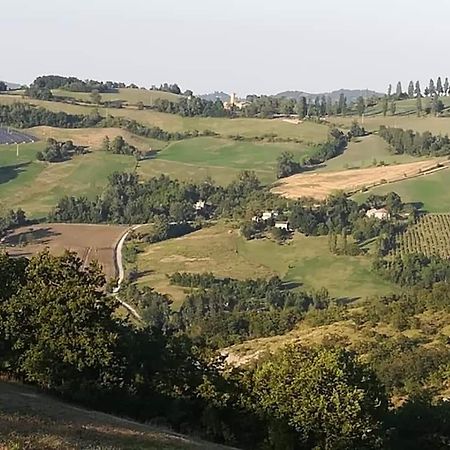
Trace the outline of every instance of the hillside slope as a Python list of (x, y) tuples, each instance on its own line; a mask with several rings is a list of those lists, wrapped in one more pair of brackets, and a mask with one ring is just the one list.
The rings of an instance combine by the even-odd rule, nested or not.
[(202, 450), (225, 450), (229, 447), (198, 441), (191, 438), (132, 421), (97, 412), (84, 409), (67, 404), (39, 392), (32, 388), (14, 383), (0, 381), (0, 448), (29, 449), (82, 449), (89, 448), (104, 449), (163, 450), (193, 449)]

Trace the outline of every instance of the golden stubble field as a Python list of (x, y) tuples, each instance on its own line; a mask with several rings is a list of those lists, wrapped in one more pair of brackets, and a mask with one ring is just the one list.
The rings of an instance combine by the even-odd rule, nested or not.
[(127, 226), (72, 224), (41, 224), (21, 227), (8, 235), (0, 248), (7, 251), (11, 255), (29, 257), (46, 249), (52, 254), (57, 255), (63, 254), (65, 250), (76, 252), (86, 266), (95, 259), (100, 263), (107, 278), (116, 278), (115, 248), (122, 235), (127, 231)]
[(343, 191), (347, 193), (352, 193), (388, 183), (390, 183), (428, 174), (448, 168), (448, 161), (433, 159), (434, 160), (419, 161), (410, 163), (386, 166), (341, 171), (324, 173), (301, 173), (280, 180), (272, 190), (273, 193), (281, 195), (287, 198), (311, 197), (320, 200), (324, 200), (331, 194), (338, 191)]

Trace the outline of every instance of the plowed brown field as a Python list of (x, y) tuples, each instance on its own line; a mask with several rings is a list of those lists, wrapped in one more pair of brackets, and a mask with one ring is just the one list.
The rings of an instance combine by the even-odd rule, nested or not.
[(5, 249), (10, 255), (29, 257), (47, 248), (53, 255), (61, 255), (66, 250), (75, 251), (87, 266), (94, 259), (100, 263), (107, 278), (116, 277), (115, 248), (120, 238), (128, 228), (127, 226), (94, 225), (80, 224), (41, 224), (20, 228), (9, 234), (4, 241), (0, 249)]

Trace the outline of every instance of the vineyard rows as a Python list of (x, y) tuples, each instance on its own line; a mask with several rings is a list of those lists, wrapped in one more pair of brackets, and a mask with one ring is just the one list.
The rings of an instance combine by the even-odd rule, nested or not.
[(396, 248), (391, 254), (395, 256), (413, 253), (422, 253), (428, 256), (435, 255), (445, 258), (450, 258), (450, 214), (429, 214), (421, 216), (416, 224), (407, 228), (406, 231), (396, 236)]

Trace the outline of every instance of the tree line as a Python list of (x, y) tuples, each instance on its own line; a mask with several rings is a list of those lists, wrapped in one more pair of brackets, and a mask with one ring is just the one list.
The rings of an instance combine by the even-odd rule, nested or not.
[(65, 197), (60, 200), (48, 218), (57, 222), (107, 223), (148, 223), (159, 217), (166, 219), (170, 222), (186, 223), (194, 220), (199, 216), (194, 207), (197, 201), (202, 200), (210, 205), (209, 209), (211, 217), (241, 217), (245, 214), (250, 203), (258, 205), (262, 208), (279, 201), (267, 188), (263, 187), (253, 172), (243, 171), (235, 180), (225, 187), (218, 186), (211, 180), (206, 180), (202, 183), (186, 183), (175, 180), (163, 175), (141, 182), (137, 175), (128, 173), (116, 173), (111, 176), (103, 193), (94, 200), (90, 200), (85, 197)]
[(10, 105), (0, 105), (0, 123), (19, 128), (29, 128), (37, 126), (50, 126), (60, 128), (81, 128), (104, 127), (119, 127), (138, 135), (165, 141), (174, 140), (180, 140), (201, 135), (215, 135), (213, 133), (206, 131), (202, 134), (197, 131), (175, 132), (169, 132), (157, 127), (148, 126), (123, 117), (102, 117), (95, 109), (90, 115), (80, 115), (70, 114), (63, 112), (54, 112), (41, 107), (23, 103), (15, 103)]
[(220, 99), (213, 101), (203, 99), (193, 96), (179, 98), (179, 101), (172, 101), (167, 99), (161, 98), (156, 99), (153, 106), (151, 108), (161, 112), (180, 115), (184, 117), (193, 117), (197, 116), (208, 117), (226, 117), (230, 114), (224, 109), (224, 105)]
[(409, 130), (404, 130), (400, 128), (396, 128), (381, 126), (378, 134), (390, 145), (395, 154), (408, 154), (414, 156), (446, 156), (450, 154), (450, 140), (448, 136), (449, 135), (439, 136), (432, 135), (428, 130), (422, 133)]
[(301, 172), (309, 167), (320, 164), (343, 153), (348, 144), (348, 140), (351, 134), (345, 135), (343, 132), (336, 128), (332, 128), (329, 133), (327, 142), (317, 145), (309, 151), (307, 155), (303, 157), (301, 162), (296, 161), (293, 154), (290, 152), (283, 152), (277, 159), (277, 178), (284, 178)]

